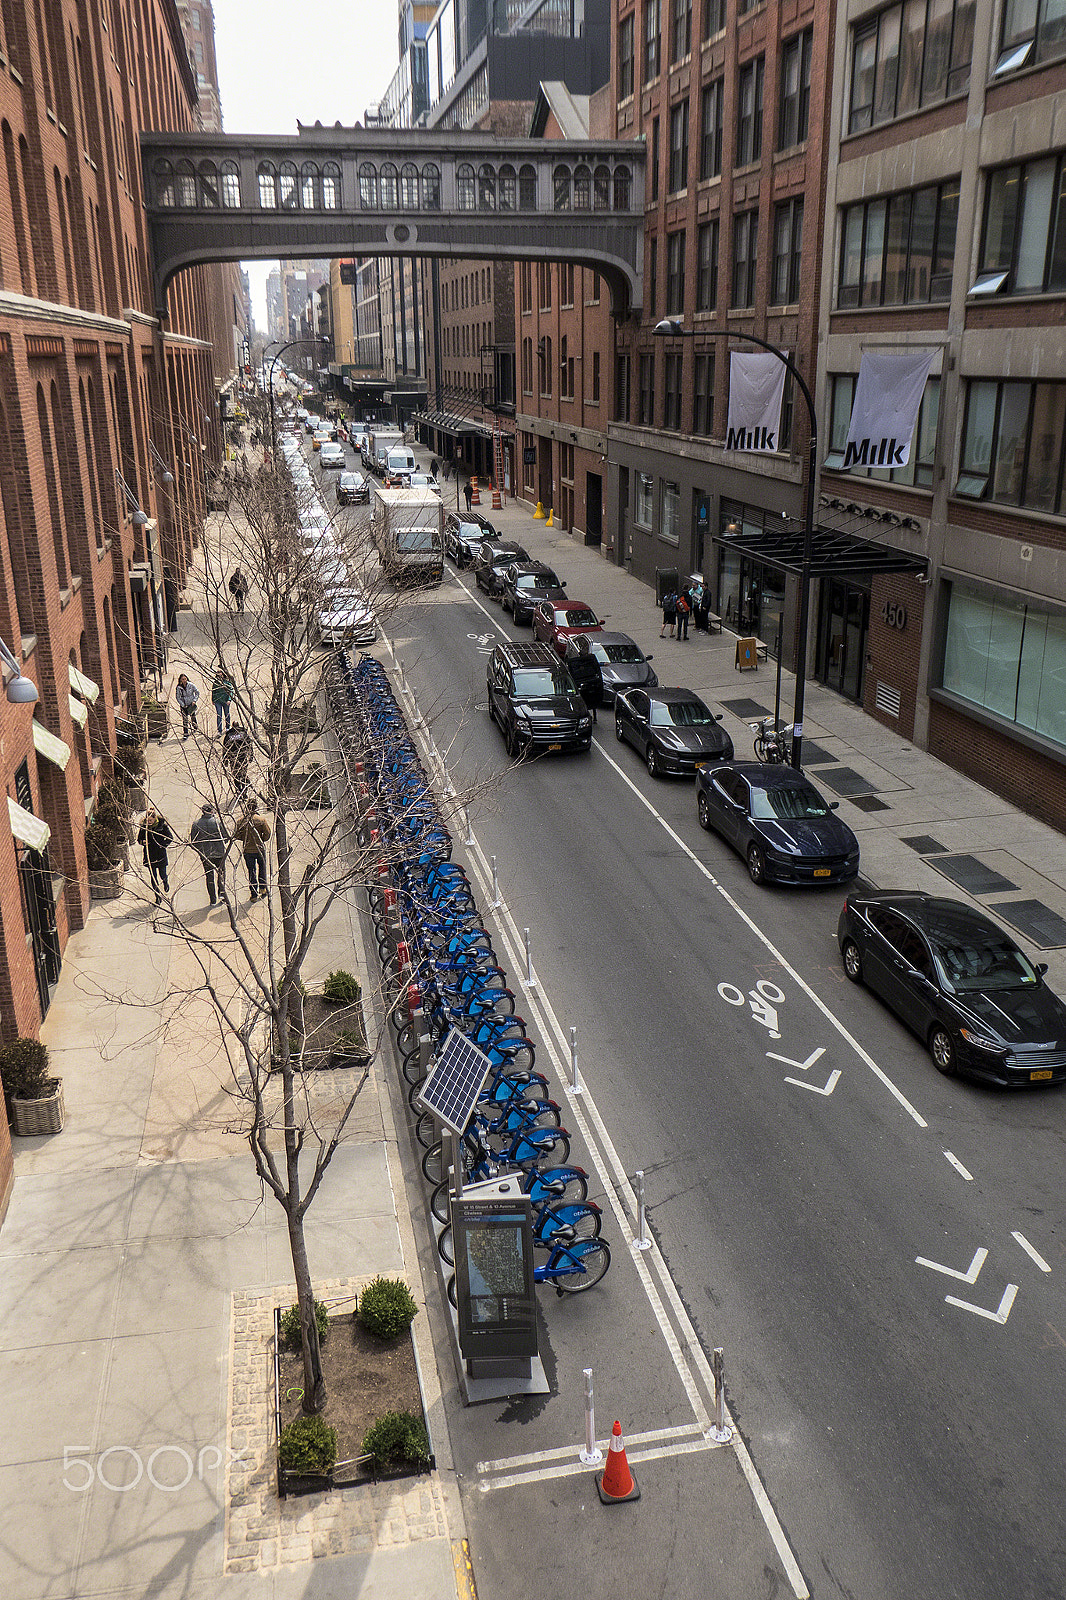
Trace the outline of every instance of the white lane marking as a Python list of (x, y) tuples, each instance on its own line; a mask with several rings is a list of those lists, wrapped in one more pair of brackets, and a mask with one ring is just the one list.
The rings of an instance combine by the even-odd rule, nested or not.
[(825, 1052), (825, 1047), (817, 1047), (805, 1061), (800, 1061), (772, 1052), (766, 1052), (767, 1058), (775, 1060), (800, 1070), (806, 1071), (818, 1061)]
[(608, 753), (605, 747), (594, 738), (593, 745), (681, 851), (716, 890), (756, 938), (789, 975), (831, 1025), (921, 1128), (927, 1128), (927, 1122), (830, 1009), (814, 991), (728, 891)]
[(973, 1176), (964, 1166), (952, 1152), (945, 1150), (944, 1153), (945, 1157), (948, 1161), (966, 1181), (973, 1181)]
[[(489, 1461), (476, 1463), (476, 1471), (481, 1474), (487, 1474), (537, 1466), (556, 1461), (570, 1460), (576, 1455), (579, 1447), (575, 1444)], [(693, 1424), (686, 1424), (640, 1433), (625, 1433), (627, 1455), (631, 1446), (665, 1442), (669, 1440), (686, 1438), (699, 1429)], [(610, 1441), (610, 1435), (600, 1443), (605, 1455)]]
[(975, 1253), (968, 1270), (964, 1272), (922, 1257), (915, 1258), (915, 1263), (952, 1277), (960, 1281), (971, 1285), (975, 1283), (988, 1256), (988, 1250), (980, 1246)]
[(820, 1087), (816, 1084), (786, 1076), (784, 1082), (800, 1087), (824, 1097), (829, 1097), (833, 1092), (841, 1076), (841, 1069), (835, 1069), (830, 1075), (825, 1087)]
[(1012, 1236), (1026, 1252), (1042, 1272), (1051, 1273), (1051, 1267), (1037, 1251), (1019, 1231), (1013, 1231)]
[(1008, 1284), (996, 1311), (992, 1311), (949, 1295), (945, 1297), (945, 1303), (967, 1310), (979, 1316), (1003, 1326), (1007, 1321), (1017, 1293), (1018, 1285)]
[[(518, 1487), (528, 1484), (590, 1473), (590, 1467), (576, 1460), (527, 1472), (520, 1472), (496, 1478), (484, 1479), (479, 1484), (480, 1493), (487, 1494), (501, 1489)], [(702, 1453), (725, 1447), (712, 1439), (703, 1437), (662, 1449), (632, 1450), (626, 1445), (626, 1458), (631, 1464), (658, 1460), (694, 1453)], [(796, 1591), (798, 1600), (806, 1600), (810, 1592), (805, 1587)]]

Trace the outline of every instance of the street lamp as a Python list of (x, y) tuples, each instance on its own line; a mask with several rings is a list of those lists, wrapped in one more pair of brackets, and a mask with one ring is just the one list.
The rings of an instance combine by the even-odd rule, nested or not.
[(328, 340), (318, 336), (313, 336), (308, 338), (296, 338), (281, 346), (272, 359), (269, 372), (268, 387), (271, 429), (271, 458), (272, 468), (276, 458), (276, 422), (274, 406), (273, 385), (274, 368), (285, 351), (299, 345), (313, 344), (318, 345), (328, 345)]
[(6, 686), (6, 698), (10, 704), (35, 704), (39, 698), (37, 688), (33, 681), (22, 674), (19, 663), (4, 641), (0, 638), (0, 656), (11, 670), (12, 675)]
[(801, 767), (809, 604), (814, 525), (814, 514), (818, 450), (816, 413), (813, 398), (804, 379), (792, 361), (774, 345), (754, 334), (721, 328), (685, 329), (678, 319), (664, 318), (654, 326), (654, 335), (666, 338), (693, 338), (697, 333), (738, 338), (755, 344), (775, 356), (793, 377), (806, 403), (809, 420), (809, 443), (806, 500), (800, 576), (800, 610), (797, 634), (796, 663), (796, 681), (792, 743), (792, 764), (797, 770)]

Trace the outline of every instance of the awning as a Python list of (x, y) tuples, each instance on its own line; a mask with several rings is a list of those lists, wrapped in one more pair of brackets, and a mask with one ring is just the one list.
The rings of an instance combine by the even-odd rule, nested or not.
[(70, 713), (75, 723), (80, 727), (84, 728), (87, 722), (87, 710), (83, 702), (71, 694), (68, 698)]
[(95, 703), (100, 693), (100, 688), (95, 682), (71, 663), (68, 668), (70, 687), (91, 703)]
[(39, 754), (63, 771), (72, 753), (69, 746), (34, 719), (32, 723), (32, 731), (34, 747)]
[(50, 838), (50, 829), (46, 823), (16, 803), (9, 795), (8, 806), (11, 830), (14, 837), (34, 850), (40, 851), (46, 847)]
[[(853, 575), (896, 573), (927, 574), (928, 558), (816, 524), (813, 530), (810, 571), (812, 579)], [(798, 575), (802, 570), (804, 535), (803, 524), (783, 518), (781, 524), (762, 532), (738, 533), (735, 537), (721, 532), (715, 536), (716, 542), (741, 554)]]
[(488, 438), (492, 437), (491, 429), (479, 422), (454, 414), (433, 411), (412, 413), (412, 421), (424, 424), (441, 432), (451, 434), (459, 437), (465, 435), (476, 435)]

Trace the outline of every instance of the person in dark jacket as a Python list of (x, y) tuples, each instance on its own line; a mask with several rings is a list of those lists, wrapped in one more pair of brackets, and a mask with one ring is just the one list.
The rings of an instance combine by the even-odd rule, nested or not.
[(251, 755), (251, 740), (246, 730), (238, 723), (227, 729), (223, 738), (221, 756), (223, 766), (227, 770), (238, 793), (242, 792), (247, 787), (248, 773)]
[(270, 824), (266, 817), (256, 811), (254, 804), (249, 803), (236, 825), (234, 836), (243, 853), (249, 879), (250, 897), (254, 901), (267, 895), (266, 866), (266, 846), (271, 834)]
[(154, 894), (155, 903), (159, 905), (161, 897), (160, 890), (169, 894), (168, 867), (168, 848), (173, 838), (172, 831), (164, 818), (154, 809), (149, 809), (139, 829), (138, 842), (142, 847), (144, 864), (149, 868)]
[(212, 803), (204, 803), (200, 816), (192, 827), (190, 839), (200, 856), (204, 869), (210, 904), (214, 905), (224, 892), (225, 858), (228, 840)]

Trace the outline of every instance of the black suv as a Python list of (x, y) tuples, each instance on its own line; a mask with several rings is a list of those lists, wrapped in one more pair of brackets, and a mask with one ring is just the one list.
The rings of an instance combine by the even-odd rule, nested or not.
[(496, 537), (483, 539), (475, 564), (475, 579), (478, 587), (483, 589), (494, 598), (500, 598), (504, 575), (508, 566), (517, 562), (525, 562), (529, 560), (528, 552), (517, 542)]
[(516, 758), (535, 753), (573, 749), (587, 751), (591, 748), (592, 718), (584, 701), (576, 691), (571, 678), (551, 648), (542, 644), (504, 643), (495, 648), (487, 669), (489, 713), (502, 730), (509, 756)]
[(511, 611), (516, 623), (523, 621), (531, 622), (535, 604), (544, 598), (558, 604), (565, 600), (565, 586), (550, 567), (538, 561), (525, 562), (512, 562), (504, 573), (500, 597), (504, 609)]
[(464, 514), (457, 511), (448, 512), (445, 525), (445, 552), (455, 563), (457, 567), (472, 566), (477, 559), (482, 539), (496, 537), (496, 530), (488, 519), (474, 512)]

